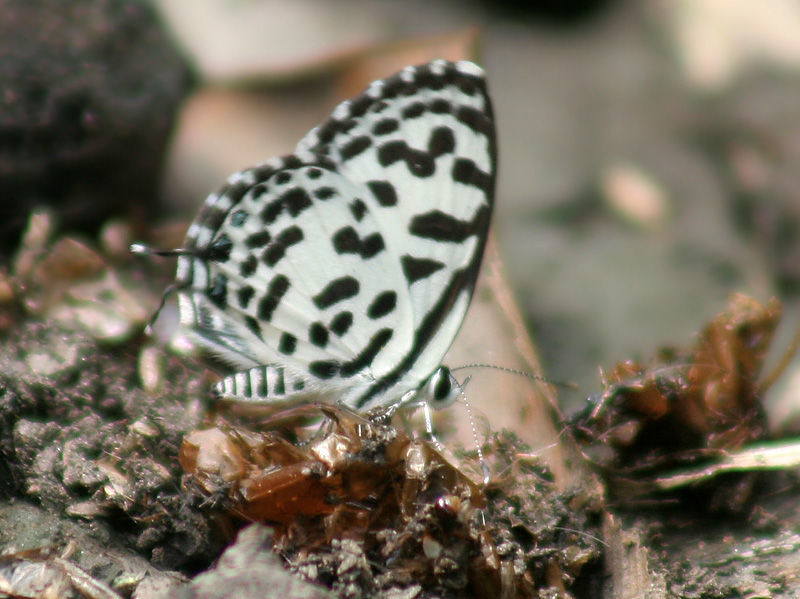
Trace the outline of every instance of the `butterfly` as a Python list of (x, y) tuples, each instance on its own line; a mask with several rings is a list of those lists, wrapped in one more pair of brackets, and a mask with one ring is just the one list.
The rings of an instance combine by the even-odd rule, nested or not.
[(263, 404), (338, 403), (360, 412), (420, 402), (437, 407), (451, 402), (461, 390), (449, 370), (440, 364), (458, 331), (470, 303), (485, 245), (493, 205), (497, 155), (493, 113), (482, 69), (472, 62), (435, 60), (374, 82), (360, 95), (340, 104), (325, 123), (311, 130), (299, 143), (293, 153), (233, 174), (218, 192), (210, 194), (187, 233), (177, 264), (176, 283), (181, 326), (192, 340), (238, 369), (215, 384), (214, 393), (223, 400)]

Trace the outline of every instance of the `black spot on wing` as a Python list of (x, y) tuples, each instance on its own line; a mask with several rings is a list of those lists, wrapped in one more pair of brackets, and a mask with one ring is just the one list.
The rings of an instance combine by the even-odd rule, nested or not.
[(258, 231), (248, 236), (245, 240), (245, 245), (251, 249), (258, 248), (262, 247), (271, 241), (271, 235), (265, 228), (264, 230)]
[(313, 193), (316, 198), (324, 201), (329, 199), (337, 195), (336, 189), (327, 186), (316, 189)]
[[(283, 367), (277, 367), (274, 369), (275, 377), (275, 383), (271, 393), (275, 396), (281, 396), (285, 395), (286, 391), (285, 386), (285, 371)], [(266, 376), (264, 378), (266, 381)]]
[(342, 120), (331, 119), (317, 130), (317, 136), (318, 142), (315, 147), (317, 152), (323, 151), (327, 152), (328, 148), (323, 146), (330, 143), (337, 134), (345, 134), (354, 128), (358, 124), (355, 119), (348, 117)]
[(395, 76), (385, 81), (383, 92), (384, 97), (391, 99), (401, 95), (412, 95), (418, 91), (418, 87), (412, 82), (406, 81), (397, 76)]
[(444, 263), (436, 260), (424, 258), (419, 258), (406, 254), (401, 257), (401, 262), (404, 274), (409, 285), (421, 279), (425, 278), (445, 267)]
[(435, 173), (435, 159), (442, 155), (453, 152), (455, 145), (455, 138), (451, 129), (447, 127), (438, 127), (431, 132), (427, 151), (418, 150), (410, 148), (404, 140), (397, 140), (388, 142), (380, 146), (377, 154), (379, 162), (383, 167), (387, 167), (401, 160), (405, 162), (407, 167), (412, 174), (419, 177), (429, 177)]
[(366, 136), (360, 136), (351, 140), (341, 148), (341, 156), (344, 161), (349, 160), (361, 154), (371, 146), (372, 142), (370, 138)]
[(266, 265), (272, 267), (283, 258), (288, 248), (302, 241), (304, 237), (301, 229), (296, 226), (291, 226), (279, 233), (271, 243), (267, 247), (261, 256)]
[(335, 136), (340, 133), (346, 133), (357, 125), (356, 118), (361, 117), (375, 100), (363, 94), (361, 96), (345, 102), (335, 111), (340, 112), (342, 105), (346, 108), (347, 114), (341, 119), (330, 118), (326, 123), (317, 129), (317, 136), (318, 142), (316, 146), (317, 150), (322, 145), (327, 144), (332, 141)]
[(347, 253), (358, 253), (361, 241), (357, 233), (353, 227), (347, 226), (339, 230), (333, 235), (332, 240), (335, 251), (340, 254)]
[(378, 319), (390, 313), (396, 308), (397, 296), (396, 292), (390, 290), (378, 294), (367, 308), (367, 315), (372, 319)]
[(419, 68), (417, 74), (415, 82), (420, 87), (436, 91), (442, 89), (449, 81), (451, 77), (451, 73), (446, 72), (440, 75), (432, 72), (427, 66)]
[(312, 206), (312, 200), (306, 191), (301, 188), (293, 188), (279, 198), (285, 204), (290, 215), (295, 218), (301, 213)]
[(493, 123), (487, 114), (474, 108), (466, 106), (461, 106), (455, 113), (456, 119), (477, 133), (487, 136), (493, 136), (494, 132)]
[(244, 317), (245, 324), (249, 330), (253, 333), (260, 339), (262, 339), (261, 327), (256, 319), (249, 315)]
[(237, 204), (241, 201), (242, 197), (246, 194), (250, 187), (243, 179), (231, 185), (228, 185), (220, 195), (228, 198), (233, 205)]
[[(460, 92), (468, 96), (475, 96), (478, 91), (479, 87), (478, 82), (473, 79), (462, 78), (457, 82)], [(486, 90), (481, 79), (481, 81), (480, 89)]]
[(281, 300), (289, 288), (289, 280), (285, 275), (277, 274), (270, 282), (267, 289), (267, 293), (260, 299), (258, 307), (258, 316), (261, 320), (269, 322), (275, 310), (278, 306)]
[(331, 240), (334, 248), (338, 254), (352, 253), (359, 254), (362, 258), (367, 259), (374, 256), (385, 248), (385, 244), (382, 236), (377, 232), (361, 238), (353, 227), (346, 226), (336, 232)]
[(374, 99), (366, 94), (363, 94), (351, 100), (349, 105), (350, 117), (359, 117), (364, 115), (364, 114), (373, 103)]
[(349, 311), (344, 311), (337, 314), (331, 321), (329, 328), (333, 332), (340, 337), (346, 333), (353, 324), (353, 314)]
[(397, 198), (396, 191), (392, 184), (387, 181), (368, 181), (367, 185), (380, 205), (385, 207), (389, 207), (397, 205)]
[(341, 123), (332, 119), (325, 125), (320, 127), (317, 131), (317, 143), (314, 147), (320, 152), (324, 151), (327, 152), (327, 148), (320, 147), (330, 142), (338, 131)]
[(309, 372), (318, 378), (323, 379), (329, 379), (334, 377), (339, 371), (341, 366), (339, 362), (331, 360), (326, 360), (322, 361), (314, 361), (309, 364)]
[(385, 168), (401, 160), (405, 162), (410, 172), (419, 177), (429, 177), (435, 172), (435, 165), (431, 156), (427, 153), (409, 148), (405, 141), (397, 140), (380, 145), (377, 155), (380, 165)]
[(415, 216), (412, 220), (408, 230), (414, 236), (441, 242), (461, 242), (471, 236), (483, 231), (484, 223), (489, 219), (489, 209), (488, 205), (482, 205), (478, 210), (471, 221), (464, 221), (438, 210)]
[(364, 238), (361, 243), (361, 247), (359, 252), (364, 260), (373, 257), (385, 248), (385, 244), (382, 236), (378, 233), (374, 233)]
[(249, 217), (249, 213), (243, 210), (235, 210), (231, 215), (230, 222), (232, 227), (239, 228), (245, 224)]
[(269, 367), (265, 366), (260, 369), (260, 374), (256, 391), (257, 397), (266, 397), (269, 395), (268, 382), (268, 376), (267, 376)]
[(327, 345), (329, 337), (329, 333), (324, 324), (317, 322), (313, 322), (309, 328), (309, 339), (311, 343), (318, 347), (323, 348)]
[(296, 349), (297, 338), (289, 333), (284, 332), (281, 336), (278, 349), (282, 353), (286, 355), (290, 355), (294, 353)]
[(310, 167), (312, 168), (307, 169), (306, 173), (309, 178), (312, 179), (317, 179), (322, 175), (322, 171), (318, 168), (314, 167)]
[(290, 155), (282, 158), (283, 168), (290, 169), (296, 169), (302, 166), (301, 160), (295, 155)]
[(222, 274), (216, 274), (212, 287), (207, 291), (207, 295), (212, 302), (218, 307), (222, 309), (225, 309), (227, 305), (227, 290), (228, 280), (226, 276)]
[(493, 193), (493, 181), (491, 175), (480, 170), (472, 160), (460, 158), (454, 162), (452, 174), (453, 179), (457, 182), (476, 187), (481, 190), (489, 196)]
[(285, 156), (278, 160), (279, 164), (275, 164), (274, 160), (269, 163), (265, 163), (252, 167), (246, 171), (252, 174), (255, 181), (265, 182), (272, 178), (274, 174), (287, 167), (286, 162), (289, 157)]
[(266, 204), (266, 206), (261, 210), (260, 216), (263, 222), (267, 225), (273, 224), (284, 210), (284, 204), (279, 198)]
[(397, 131), (399, 127), (399, 122), (395, 119), (389, 118), (385, 118), (378, 121), (373, 127), (371, 132), (375, 135), (385, 135)]
[(358, 125), (358, 121), (352, 118), (351, 118), (342, 122), (340, 126), (339, 133), (348, 133)]
[(206, 257), (209, 260), (220, 262), (224, 262), (229, 259), (233, 246), (232, 242), (228, 236), (224, 233), (212, 241), (207, 250)]
[(249, 303), (254, 295), (255, 291), (253, 287), (249, 285), (241, 288), (237, 291), (237, 297), (239, 305), (242, 309), (246, 309)]
[(290, 172), (286, 171), (283, 171), (278, 173), (275, 177), (276, 182), (281, 185), (284, 185), (290, 181), (292, 177)]
[[(285, 209), (292, 217), (296, 217), (304, 211), (312, 206), (312, 201), (306, 190), (296, 187), (291, 189), (276, 199), (266, 204), (260, 214), (262, 221), (267, 225), (273, 224)], [(285, 175), (291, 177), (287, 172), (283, 171), (276, 176)]]
[(431, 112), (438, 114), (446, 114), (452, 111), (452, 105), (446, 100), (442, 98), (438, 98), (430, 103), (430, 108)]
[(406, 158), (408, 147), (405, 141), (399, 140), (395, 140), (383, 144), (378, 148), (377, 157), (380, 164), (384, 168)]
[(403, 109), (401, 113), (403, 119), (408, 120), (420, 117), (426, 111), (426, 107), (424, 103), (420, 102), (414, 102)]
[(359, 292), (360, 286), (358, 280), (350, 276), (344, 276), (332, 281), (321, 291), (316, 295), (312, 297), (314, 304), (320, 309), (325, 309), (336, 303), (353, 297)]
[(438, 127), (432, 131), (428, 146), (429, 153), (434, 157), (438, 157), (445, 154), (453, 153), (455, 146), (455, 138), (452, 130), (447, 127)]
[(239, 270), (242, 277), (247, 278), (253, 275), (257, 267), (257, 259), (253, 254), (249, 254), (246, 259), (241, 262)]
[(363, 219), (363, 217), (366, 212), (367, 208), (364, 202), (360, 199), (356, 198), (348, 205), (356, 221), (359, 222)]
[(351, 376), (371, 365), (377, 355), (389, 341), (393, 335), (393, 330), (388, 328), (384, 328), (375, 333), (368, 344), (353, 360), (341, 364), (340, 369), (340, 374), (345, 377)]

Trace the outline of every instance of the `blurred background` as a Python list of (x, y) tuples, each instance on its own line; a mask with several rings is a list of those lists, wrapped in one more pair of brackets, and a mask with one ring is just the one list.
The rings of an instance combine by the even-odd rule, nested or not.
[[(561, 394), (568, 412), (601, 386), (597, 370), (629, 357), (647, 361), (660, 346), (690, 344), (703, 323), (724, 308), (731, 293), (739, 290), (762, 300), (780, 296), (787, 314), (774, 347), (780, 354), (797, 326), (800, 267), (800, 5), (791, 0), (588, 0), (531, 2), (296, 0), (77, 0), (66, 3), (25, 0), (0, 0), (0, 212), (5, 256), (12, 252), (32, 206), (50, 205), (65, 228), (93, 232), (110, 217), (128, 218), (141, 231), (172, 219), (186, 225), (205, 197), (232, 172), (291, 150), (303, 134), (326, 117), (337, 102), (360, 92), (370, 80), (436, 57), (476, 60), (487, 72), (498, 125), (500, 160), (494, 231), (511, 283), (549, 378), (580, 383), (580, 389)], [(777, 387), (773, 420), (795, 417), (800, 400), (800, 368), (794, 367)]]

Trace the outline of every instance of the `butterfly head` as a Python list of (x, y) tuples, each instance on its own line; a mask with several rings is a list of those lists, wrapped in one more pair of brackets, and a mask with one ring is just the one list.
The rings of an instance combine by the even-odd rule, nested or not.
[(458, 398), (462, 391), (462, 388), (446, 366), (440, 366), (430, 377), (421, 390), (422, 397), (432, 408), (437, 409), (443, 408), (449, 406)]

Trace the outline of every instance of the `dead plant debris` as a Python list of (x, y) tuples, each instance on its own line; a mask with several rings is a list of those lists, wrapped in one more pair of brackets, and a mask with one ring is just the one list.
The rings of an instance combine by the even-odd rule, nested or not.
[[(602, 374), (605, 391), (591, 399), (586, 408), (571, 419), (571, 427), (589, 460), (617, 484), (618, 499), (630, 499), (644, 492), (678, 487), (664, 482), (665, 473), (682, 468), (696, 467), (767, 437), (767, 424), (762, 402), (764, 385), (759, 378), (764, 359), (781, 315), (780, 303), (774, 298), (764, 305), (742, 294), (734, 294), (726, 309), (707, 324), (693, 347), (686, 349), (665, 348), (652, 365), (646, 367), (634, 361), (619, 362), (610, 372)], [(711, 502), (711, 507), (739, 508), (749, 495), (751, 483), (743, 484), (740, 475), (716, 490), (717, 499)], [(731, 485), (740, 490), (731, 496)], [(701, 482), (699, 477), (693, 477), (691, 483)]]
[(341, 597), (389, 597), (403, 589), (411, 597), (535, 597), (545, 588), (566, 592), (588, 564), (595, 563), (601, 552), (591, 517), (590, 501), (576, 491), (574, 495), (557, 493), (543, 468), (517, 458), (530, 450), (508, 434), (497, 435), (488, 449), (494, 471), (503, 473), (483, 490), (446, 459), (430, 443), (412, 438), (389, 422), (366, 418), (342, 407), (315, 405), (294, 409), (307, 415), (313, 410), (324, 415), (324, 421), (301, 439), (288, 439), (275, 430), (253, 429), (223, 421), (187, 436), (181, 451), (181, 462), (187, 472), (185, 484), (199, 496), (198, 500), (237, 519), (265, 522), (274, 526), (274, 546), (292, 570), (328, 587)]

